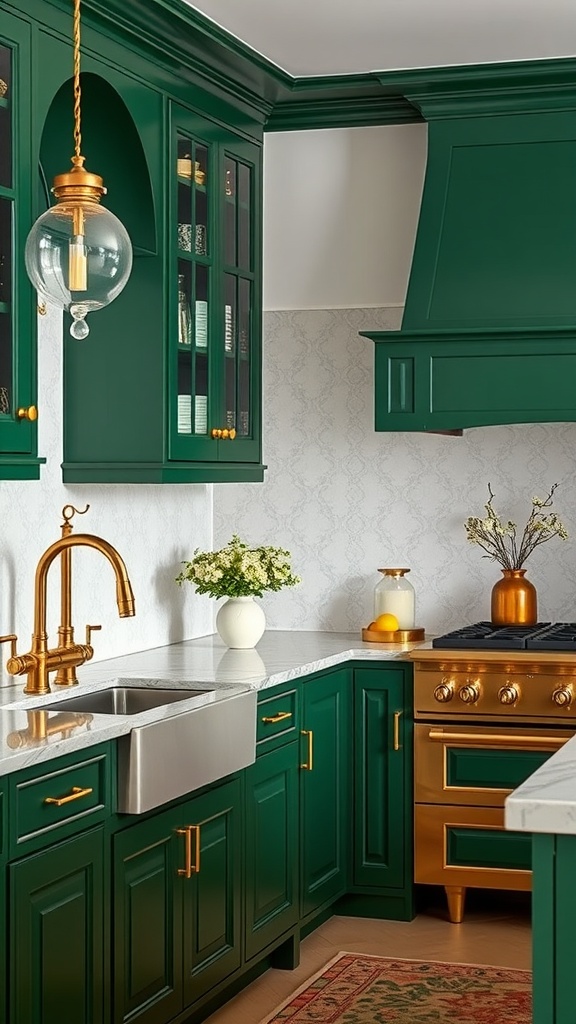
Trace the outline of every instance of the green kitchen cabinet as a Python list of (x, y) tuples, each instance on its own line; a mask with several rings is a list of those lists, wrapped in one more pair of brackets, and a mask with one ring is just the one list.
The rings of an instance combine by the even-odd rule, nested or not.
[[(4, 1024), (7, 1020), (7, 999), (6, 966), (7, 949), (6, 934), (7, 923), (6, 910), (6, 893), (5, 886), (0, 899), (0, 1024)], [(7, 803), (4, 791), (0, 786), (0, 876), (5, 879), (5, 867), (7, 856), (7, 816), (6, 811)]]
[(25, 271), (23, 256), (24, 243), (32, 222), (32, 196), (36, 182), (30, 171), (32, 163), (31, 133), (32, 129), (32, 110), (30, 92), (31, 58), (31, 28), (27, 22), (2, 11), (0, 23), (0, 79), (2, 83), (0, 99), (0, 479), (38, 479), (40, 463), (46, 461), (37, 457), (36, 405), (37, 399), (35, 327), (35, 296)]
[(387, 897), (391, 916), (412, 918), (412, 843), (412, 757), (413, 732), (411, 694), (411, 666), (397, 663), (389, 664), (376, 668), (356, 667), (353, 681), (354, 753), (353, 882), (355, 891), (378, 894)]
[(250, 960), (280, 936), (296, 925), (300, 916), (299, 895), (299, 801), (298, 797), (299, 777), (298, 742), (291, 742), (258, 757), (245, 773), (246, 800), (245, 827), (246, 864), (245, 869), (245, 959)]
[(300, 817), (301, 841), (300, 914), (304, 921), (312, 917), (323, 907), (333, 902), (346, 891), (348, 880), (348, 855), (350, 830), (349, 799), (350, 671), (346, 668), (340, 668), (306, 680), (302, 687), (302, 711), (300, 737)]
[(8, 871), (9, 895), (9, 952), (10, 960), (9, 1021), (13, 1024), (62, 1024), (63, 1019), (79, 1024), (105, 1024), (108, 1020), (108, 997), (105, 952), (108, 947), (104, 932), (105, 877), (104, 828), (100, 827), (10, 864)]
[(571, 1024), (574, 1020), (574, 919), (576, 912), (576, 897), (573, 882), (576, 853), (576, 835), (533, 834), (532, 839), (533, 894), (532, 898), (533, 1024)]
[(176, 806), (132, 825), (113, 837), (114, 1024), (135, 1019), (145, 1024), (163, 1024), (202, 997), (241, 965), (241, 784), (237, 778)]

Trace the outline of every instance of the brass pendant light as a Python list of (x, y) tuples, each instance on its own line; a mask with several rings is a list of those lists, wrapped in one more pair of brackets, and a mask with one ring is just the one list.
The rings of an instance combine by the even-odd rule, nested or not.
[(102, 178), (84, 169), (85, 157), (81, 155), (80, 15), (80, 0), (73, 0), (74, 73), (73, 77), (75, 154), (72, 158), (72, 169), (56, 176), (51, 190), (57, 199), (57, 203), (38, 218), (28, 236), (25, 248), (26, 269), (30, 280), (44, 299), (70, 312), (73, 319), (69, 332), (75, 339), (84, 339), (90, 331), (85, 319), (89, 312), (100, 309), (115, 299), (125, 286), (132, 268), (132, 247), (128, 233), (117, 217), (100, 204), (100, 198), (107, 193)]

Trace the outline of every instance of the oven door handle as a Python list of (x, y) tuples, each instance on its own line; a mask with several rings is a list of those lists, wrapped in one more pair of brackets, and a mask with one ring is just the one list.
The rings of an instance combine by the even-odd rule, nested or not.
[(506, 733), (476, 733), (449, 731), (438, 729), (430, 729), (428, 733), (428, 739), (435, 742), (452, 743), (465, 743), (469, 745), (490, 746), (530, 747), (534, 746), (543, 747), (551, 746), (562, 747), (571, 736), (529, 735), (520, 736)]

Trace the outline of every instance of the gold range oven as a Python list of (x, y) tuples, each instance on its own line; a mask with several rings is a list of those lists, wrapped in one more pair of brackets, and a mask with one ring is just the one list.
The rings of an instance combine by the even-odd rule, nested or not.
[(445, 887), (450, 920), (457, 924), (463, 918), (466, 887), (518, 890), (531, 889), (531, 835), (504, 830), (504, 798), (576, 732), (576, 624), (541, 624), (536, 627), (495, 628), (486, 622), (435, 639), (430, 647), (416, 649), (409, 655), (414, 664), (415, 759), (414, 771), (415, 801), (414, 813), (415, 882)]

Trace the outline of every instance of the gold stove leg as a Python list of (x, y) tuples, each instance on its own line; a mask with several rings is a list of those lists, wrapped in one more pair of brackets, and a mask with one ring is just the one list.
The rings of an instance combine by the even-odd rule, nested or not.
[(463, 919), (466, 891), (466, 887), (452, 886), (444, 886), (447, 898), (449, 918), (451, 923), (461, 923)]

